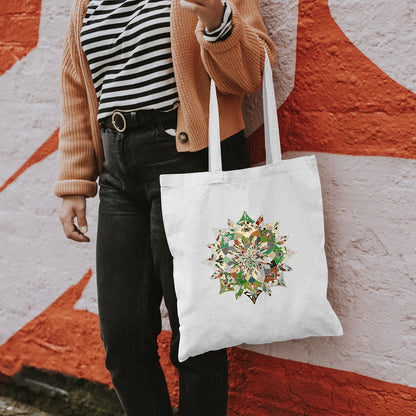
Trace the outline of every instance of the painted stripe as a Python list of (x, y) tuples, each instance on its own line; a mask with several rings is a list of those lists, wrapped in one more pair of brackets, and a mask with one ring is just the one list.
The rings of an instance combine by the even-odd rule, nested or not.
[(282, 138), (282, 152), (291, 150), (336, 153), (341, 154), (387, 156), (416, 159), (416, 116), (416, 95), (393, 80), (356, 48), (342, 31), (331, 16), (326, 0), (299, 0), (299, 14), (295, 87), (285, 103), (278, 109)]
[[(4, 184), (14, 172), (18, 171), (45, 141), (59, 126), (60, 114), (60, 101), (59, 70), (60, 57), (71, 5), (71, 0), (57, 3), (53, 0), (42, 0), (42, 13), (37, 28), (31, 32), (31, 39), (26, 39), (28, 45), (32, 44), (37, 47), (24, 56), (0, 76), (0, 89), (1, 93), (0, 104), (1, 111), (2, 149), (0, 153), (0, 185)], [(17, 15), (25, 19), (22, 27), (13, 26), (17, 40), (21, 33), (27, 35), (24, 29), (32, 24), (30, 16), (40, 14), (40, 0), (20, 2), (14, 2), (8, 0), (0, 2), (0, 10), (5, 10), (10, 19), (15, 9)], [(20, 47), (17, 43), (12, 45), (14, 54), (19, 55)], [(0, 41), (0, 54), (2, 45)]]
[(39, 39), (39, 28), (41, 12), (41, 6), (42, 0), (35, 0), (28, 2), (17, 2), (14, 0), (2, 0), (0, 4), (0, 76), (4, 73), (36, 47)]
[(58, 139), (59, 129), (57, 129), (29, 158), (17, 171), (12, 174), (0, 188), (0, 193), (12, 183), (23, 173), (31, 166), (41, 161), (46, 157), (58, 150)]
[(413, 0), (408, 0), (397, 2), (389, 0), (381, 0), (374, 2), (363, 1), (329, 0), (329, 4), (331, 15), (352, 43), (358, 48), (382, 70), (398, 83), (416, 93), (416, 78), (414, 74), (414, 68), (416, 68), (416, 13)]
[[(232, 347), (229, 351), (229, 416), (268, 416), (272, 415), (287, 416), (311, 415), (348, 416), (396, 416), (416, 414), (416, 389), (397, 384), (389, 383), (356, 374), (268, 356)], [(8, 377), (13, 376), (25, 365), (48, 369), (113, 386), (104, 364), (105, 352), (99, 334), (99, 322), (97, 316), (86, 311), (75, 310), (73, 307), (91, 277), (90, 270), (78, 283), (67, 290), (42, 313), (18, 332), (0, 347), (0, 373)], [(162, 367), (165, 373), (173, 406), (177, 407), (179, 394), (177, 372), (169, 360), (170, 333), (163, 330), (158, 339), (159, 351)]]
[(268, 357), (264, 355), (233, 348), (229, 353), (229, 365), (230, 383), (229, 404), (231, 416), (321, 416), (404, 416), (416, 414), (416, 389), (398, 384), (389, 383), (349, 372), (332, 369), (294, 361)]
[[(99, 198), (88, 199), (87, 214), (91, 243), (78, 244), (65, 238), (59, 218), (61, 200), (53, 196), (53, 185), (56, 180), (57, 151), (43, 160), (31, 166), (10, 185), (0, 193), (1, 204), (0, 227), (6, 238), (0, 239), (1, 262), (0, 285), (2, 293), (8, 293), (2, 300), (0, 308), (1, 322), (5, 322), (0, 327), (0, 344), (4, 342), (20, 328), (29, 322), (53, 302), (57, 294), (62, 293), (82, 276), (88, 268), (95, 264), (95, 244), (97, 217)], [(19, 298), (18, 307), (15, 300)], [(11, 280), (10, 276), (16, 276)]]

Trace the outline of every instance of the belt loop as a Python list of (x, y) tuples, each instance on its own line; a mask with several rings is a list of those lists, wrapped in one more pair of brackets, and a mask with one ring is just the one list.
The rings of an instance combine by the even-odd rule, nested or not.
[(137, 119), (137, 116), (138, 112), (131, 111), (130, 114), (131, 119), (133, 122), (133, 127), (138, 127), (140, 125)]
[(157, 120), (156, 119), (156, 112), (153, 108), (152, 110), (151, 108), (150, 117), (153, 123), (157, 123), (159, 121)]

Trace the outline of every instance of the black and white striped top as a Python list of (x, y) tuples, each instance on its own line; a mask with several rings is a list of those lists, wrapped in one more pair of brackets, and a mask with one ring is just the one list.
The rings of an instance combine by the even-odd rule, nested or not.
[[(101, 122), (114, 111), (133, 111), (145, 109), (157, 109), (163, 111), (168, 111), (176, 107), (179, 101), (173, 68), (171, 52), (170, 25), (170, 10), (171, 0), (90, 0), (80, 33), (81, 43), (89, 65), (99, 104), (98, 115), (98, 122)], [(210, 41), (224, 40), (231, 32), (231, 10), (225, 2), (222, 25), (212, 33), (204, 33), (205, 38)]]

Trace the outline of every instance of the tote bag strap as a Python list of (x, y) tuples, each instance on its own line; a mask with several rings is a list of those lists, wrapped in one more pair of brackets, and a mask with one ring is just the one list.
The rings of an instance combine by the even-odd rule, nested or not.
[(274, 87), (271, 64), (266, 49), (265, 50), (265, 61), (263, 75), (263, 84), (262, 88), (263, 96), (263, 105), (264, 127), (265, 140), (266, 160), (266, 164), (271, 164), (282, 160), (281, 153), (280, 137), (277, 112)]
[[(272, 164), (281, 161), (281, 152), (280, 137), (274, 88), (271, 65), (266, 49), (265, 50), (265, 58), (263, 76), (263, 85), (262, 89), (263, 97), (263, 106), (264, 126), (265, 138), (266, 164)], [(219, 115), (218, 105), (215, 82), (211, 79), (210, 101), (209, 112), (209, 135), (208, 152), (209, 172), (222, 172), (220, 136)]]

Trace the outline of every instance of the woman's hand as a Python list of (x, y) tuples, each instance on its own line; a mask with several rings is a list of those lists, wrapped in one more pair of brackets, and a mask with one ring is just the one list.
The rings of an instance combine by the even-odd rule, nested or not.
[[(60, 218), (66, 237), (75, 241), (82, 242), (88, 242), (91, 240), (84, 234), (88, 231), (88, 227), (86, 217), (86, 197), (82, 195), (76, 195), (72, 196), (67, 196), (63, 198), (60, 214)], [(77, 227), (74, 222), (75, 217), (77, 217)]]
[(200, 21), (205, 24), (207, 32), (211, 32), (216, 29), (221, 25), (224, 10), (224, 6), (221, 0), (180, 0), (180, 5), (185, 9), (197, 15)]

